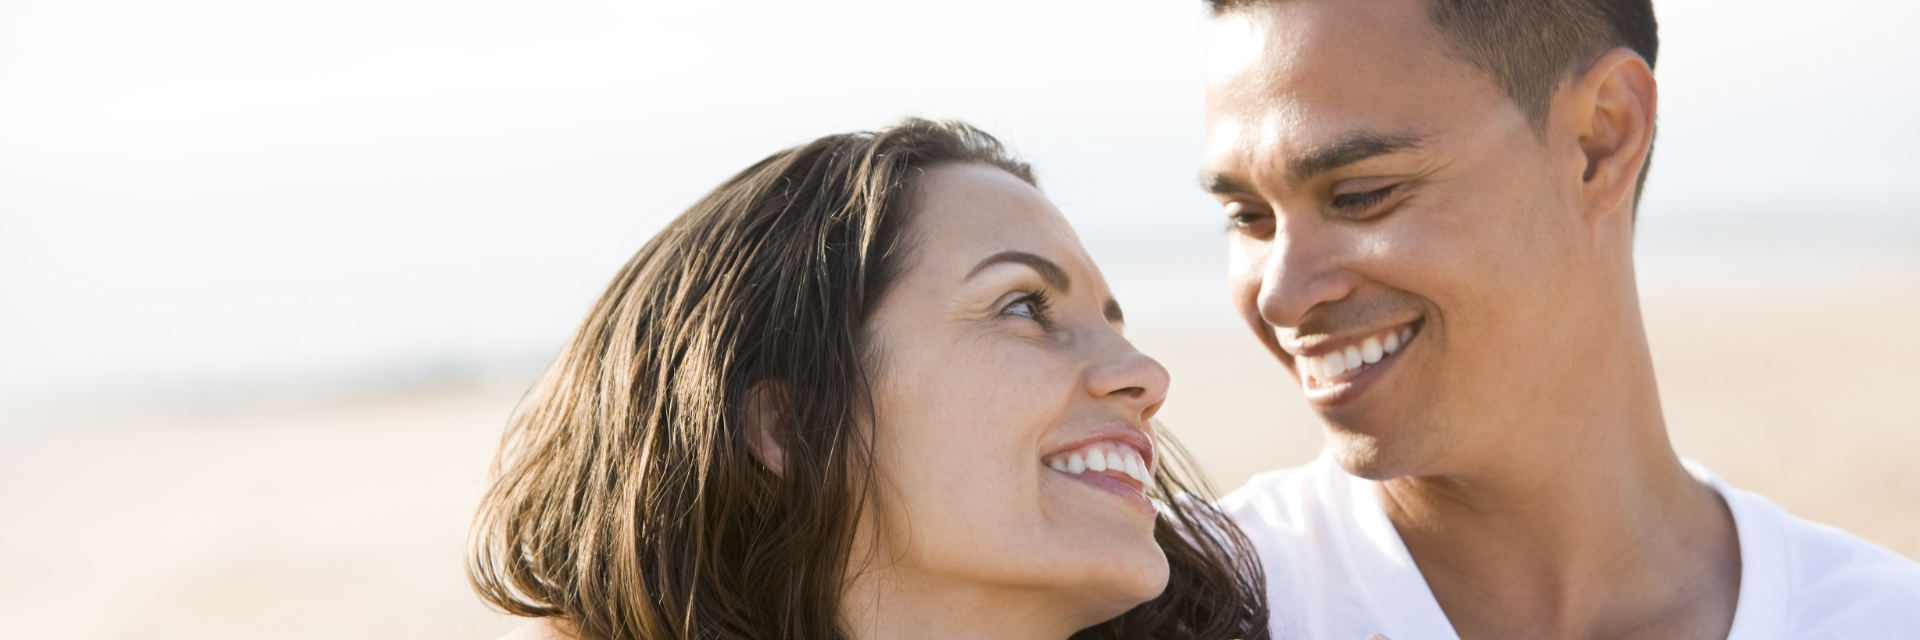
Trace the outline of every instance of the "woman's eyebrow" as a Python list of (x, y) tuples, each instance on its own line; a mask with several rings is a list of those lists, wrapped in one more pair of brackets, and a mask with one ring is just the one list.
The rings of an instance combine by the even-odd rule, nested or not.
[(1003, 263), (1013, 263), (1025, 265), (1037, 272), (1050, 286), (1064, 293), (1070, 289), (1070, 279), (1066, 272), (1054, 262), (1034, 254), (1020, 251), (1011, 250), (1000, 252), (986, 258), (972, 268), (963, 280), (969, 280), (988, 267)]

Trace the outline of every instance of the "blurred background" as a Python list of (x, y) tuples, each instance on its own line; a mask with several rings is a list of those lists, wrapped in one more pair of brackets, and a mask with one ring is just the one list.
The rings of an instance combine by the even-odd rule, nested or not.
[[(466, 587), (460, 548), (507, 413), (620, 265), (665, 222), (725, 177), (778, 148), (911, 115), (965, 118), (994, 132), (1032, 161), (1127, 305), (1135, 342), (1168, 365), (1176, 382), (1163, 415), (1224, 488), (1315, 455), (1320, 429), (1286, 378), (1228, 311), (1221, 215), (1193, 183), (1200, 152), (1204, 16), (1199, 2), (736, 2), (345, 0), (327, 2), (8, 0), (0, 5), (0, 462), (0, 615), (14, 638), (493, 638), (514, 623), (482, 606)], [(1647, 317), (1671, 432), (1680, 452), (1803, 516), (1837, 525), (1911, 557), (1920, 557), (1920, 412), (1915, 403), (1920, 352), (1920, 211), (1916, 209), (1920, 52), (1910, 45), (1920, 6), (1899, 1), (1663, 0), (1659, 150), (1640, 215), (1638, 258)]]

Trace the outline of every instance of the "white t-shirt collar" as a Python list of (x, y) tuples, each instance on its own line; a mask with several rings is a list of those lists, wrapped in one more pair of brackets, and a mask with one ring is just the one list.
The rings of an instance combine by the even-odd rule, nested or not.
[[(1380, 553), (1356, 553), (1347, 545), (1337, 546), (1360, 574), (1392, 578), (1362, 585), (1376, 612), (1392, 612), (1383, 619), (1395, 629), (1423, 630), (1446, 629), (1448, 633), (1438, 640), (1460, 640), (1381, 504), (1376, 482), (1352, 476), (1324, 454), (1308, 465), (1311, 473), (1346, 481), (1321, 483), (1328, 491), (1348, 494), (1321, 496), (1323, 504), (1348, 504), (1354, 510), (1351, 521), (1360, 529), (1341, 537), (1364, 541)], [(1784, 637), (1790, 611), (1787, 541), (1778, 521), (1754, 510), (1755, 506), (1730, 489), (1707, 468), (1688, 459), (1682, 465), (1699, 481), (1713, 488), (1729, 506), (1740, 546), (1742, 571), (1736, 609), (1728, 640), (1768, 640)], [(1382, 631), (1388, 638), (1398, 638), (1391, 629)]]

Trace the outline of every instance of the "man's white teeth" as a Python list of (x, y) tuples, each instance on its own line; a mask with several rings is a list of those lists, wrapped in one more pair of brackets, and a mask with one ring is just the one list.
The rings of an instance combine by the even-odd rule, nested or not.
[(1094, 472), (1113, 471), (1124, 473), (1145, 485), (1152, 485), (1151, 473), (1140, 454), (1131, 448), (1111, 443), (1104, 442), (1093, 444), (1066, 455), (1056, 455), (1046, 462), (1054, 470), (1076, 475), (1090, 471)]
[(1323, 381), (1334, 380), (1347, 373), (1378, 362), (1403, 347), (1413, 337), (1413, 327), (1407, 327), (1394, 331), (1388, 331), (1378, 335), (1370, 336), (1358, 343), (1320, 356), (1302, 356), (1297, 359), (1297, 366), (1301, 375)]
[(1360, 351), (1361, 358), (1365, 364), (1370, 364), (1377, 363), (1384, 355), (1383, 347), (1380, 340), (1376, 337), (1369, 337), (1361, 344)]

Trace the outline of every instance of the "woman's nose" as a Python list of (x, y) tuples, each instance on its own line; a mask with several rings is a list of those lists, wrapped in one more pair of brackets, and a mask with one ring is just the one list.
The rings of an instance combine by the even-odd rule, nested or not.
[(1088, 372), (1088, 392), (1099, 399), (1109, 399), (1123, 403), (1129, 408), (1129, 414), (1143, 421), (1150, 419), (1164, 401), (1170, 385), (1170, 375), (1158, 361), (1139, 351), (1123, 338), (1118, 338), (1104, 360)]

